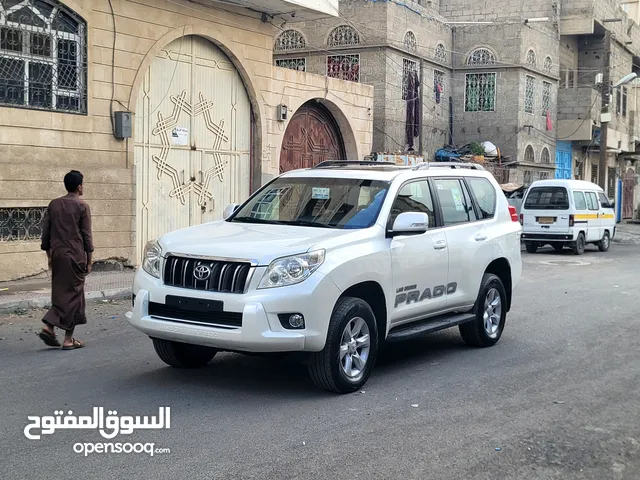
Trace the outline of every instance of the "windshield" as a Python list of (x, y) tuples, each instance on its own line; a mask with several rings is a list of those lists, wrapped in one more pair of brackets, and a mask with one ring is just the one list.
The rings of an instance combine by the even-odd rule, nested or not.
[(569, 209), (569, 200), (567, 190), (563, 187), (554, 187), (547, 186), (543, 187), (535, 187), (530, 190), (526, 198), (524, 209), (543, 210), (565, 210)]
[(329, 228), (352, 229), (368, 228), (375, 223), (389, 187), (389, 182), (358, 179), (334, 178), (292, 178), (280, 177), (264, 188), (235, 214), (230, 221), (235, 222), (281, 224)]

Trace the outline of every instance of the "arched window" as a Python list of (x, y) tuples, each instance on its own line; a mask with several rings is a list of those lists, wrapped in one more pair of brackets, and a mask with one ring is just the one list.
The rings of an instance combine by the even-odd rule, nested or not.
[(535, 156), (533, 147), (530, 145), (528, 145), (525, 150), (524, 157), (524, 162), (529, 163), (534, 163), (535, 161)]
[(51, 0), (0, 0), (0, 105), (87, 114), (87, 71), (86, 22), (79, 16), (59, 2)]
[(306, 40), (302, 34), (296, 30), (292, 29), (289, 29), (284, 31), (278, 35), (275, 41), (274, 50), (278, 52), (282, 52), (293, 51), (307, 48), (307, 44)]
[(359, 34), (353, 27), (346, 25), (340, 25), (332, 30), (329, 35), (327, 44), (330, 46), (343, 46), (360, 45), (360, 38)]
[(495, 55), (489, 50), (485, 48), (478, 48), (472, 52), (469, 56), (467, 61), (467, 65), (471, 66), (494, 65), (496, 61)]
[(541, 163), (546, 164), (550, 164), (550, 153), (547, 147), (544, 147), (541, 153)]
[(552, 61), (551, 57), (547, 56), (544, 61), (543, 68), (546, 73), (551, 73), (552, 67)]
[(529, 49), (526, 56), (526, 64), (532, 67), (536, 67), (537, 65), (537, 60), (536, 55), (533, 49)]
[(441, 43), (440, 43), (436, 46), (435, 50), (434, 55), (436, 59), (442, 62), (446, 62), (447, 56), (445, 46)]
[(403, 43), (406, 50), (411, 51), (417, 51), (417, 42), (415, 34), (411, 31), (407, 31), (404, 37)]

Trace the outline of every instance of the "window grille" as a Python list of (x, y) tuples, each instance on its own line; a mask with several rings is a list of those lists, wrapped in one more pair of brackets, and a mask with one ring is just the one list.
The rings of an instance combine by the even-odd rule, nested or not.
[(441, 71), (437, 70), (434, 70), (434, 89), (438, 87), (439, 85), (441, 96), (444, 92), (445, 84), (445, 73)]
[(414, 33), (410, 31), (407, 31), (404, 37), (403, 43), (406, 50), (414, 52), (417, 51), (417, 41), (416, 37)]
[(276, 39), (274, 47), (274, 51), (280, 52), (293, 51), (307, 48), (306, 40), (303, 35), (299, 32), (293, 29), (289, 29), (282, 32)]
[(552, 61), (551, 57), (547, 56), (544, 61), (543, 68), (543, 70), (547, 73), (551, 73), (553, 65), (552, 66)]
[(292, 58), (288, 59), (275, 59), (275, 65), (279, 67), (286, 68), (303, 72), (306, 71), (306, 58)]
[(526, 61), (527, 65), (528, 65), (535, 68), (537, 65), (537, 60), (536, 55), (533, 49), (529, 49), (526, 56)]
[(436, 59), (443, 63), (445, 63), (447, 59), (447, 55), (445, 47), (442, 43), (440, 43), (436, 46), (435, 50), (435, 54), (434, 55)]
[(403, 100), (408, 100), (408, 92), (409, 78), (411, 73), (417, 72), (417, 63), (409, 59), (403, 59), (403, 74), (402, 97)]
[(492, 52), (487, 49), (483, 48), (479, 48), (472, 52), (467, 61), (467, 65), (472, 66), (494, 65), (496, 62), (495, 56)]
[(542, 172), (539, 172), (539, 178), (540, 180), (544, 180), (549, 179), (549, 172), (544, 171), (540, 171)]
[(616, 171), (616, 167), (608, 167), (607, 172), (607, 196), (610, 198), (615, 198)]
[(524, 170), (523, 175), (523, 185), (526, 186), (530, 185), (532, 183), (533, 177), (533, 172), (530, 170)]
[(0, 0), (0, 105), (25, 108), (60, 111), (87, 114), (87, 88), (86, 23), (77, 15), (62, 4), (54, 0)]
[(360, 58), (359, 54), (352, 54), (350, 55), (333, 55), (327, 57), (327, 76), (355, 82), (359, 82), (359, 74)]
[(535, 154), (532, 146), (528, 145), (525, 150), (524, 157), (524, 162), (527, 163), (535, 163)]
[(551, 90), (551, 83), (545, 81), (543, 82), (542, 97), (542, 106), (541, 115), (545, 117), (550, 110)]
[(473, 74), (466, 74), (465, 85), (465, 111), (470, 112), (475, 112), (482, 111), (489, 112), (495, 110), (496, 80), (496, 73), (475, 73)]
[(598, 164), (592, 164), (591, 167), (591, 182), (597, 184), (598, 184), (598, 166), (599, 168)]
[(584, 163), (580, 161), (577, 161), (576, 164), (576, 171), (575, 175), (576, 179), (581, 180), (583, 180), (584, 167)]
[(534, 113), (535, 101), (535, 81), (534, 77), (526, 76), (525, 91), (525, 103), (524, 107), (526, 113)]
[(541, 153), (541, 163), (546, 164), (550, 164), (550, 153), (547, 147), (544, 147)]
[(47, 207), (18, 207), (14, 208), (0, 208), (0, 242), (25, 241), (39, 241), (42, 234), (42, 229), (41, 224), (45, 214)]
[(360, 44), (360, 38), (359, 34), (353, 27), (346, 25), (340, 25), (332, 30), (329, 35), (328, 42), (328, 46), (351, 46)]

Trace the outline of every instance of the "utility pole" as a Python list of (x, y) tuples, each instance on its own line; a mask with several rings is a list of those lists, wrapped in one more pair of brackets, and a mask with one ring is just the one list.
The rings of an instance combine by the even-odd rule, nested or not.
[[(603, 79), (601, 91), (601, 118), (603, 113), (609, 113), (611, 91), (610, 86), (610, 67), (611, 45), (611, 31), (605, 28), (603, 64)], [(598, 183), (606, 192), (607, 156), (608, 121), (604, 122), (601, 120), (601, 127), (599, 153)]]

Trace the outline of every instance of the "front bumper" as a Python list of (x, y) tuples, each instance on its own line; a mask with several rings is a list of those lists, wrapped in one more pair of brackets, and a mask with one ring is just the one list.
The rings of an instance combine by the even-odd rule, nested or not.
[[(342, 291), (332, 282), (317, 271), (305, 281), (297, 285), (255, 291), (255, 282), (259, 281), (262, 272), (256, 272), (247, 294), (226, 294), (164, 286), (163, 282), (139, 270), (134, 281), (135, 300), (132, 311), (127, 313), (127, 319), (132, 326), (151, 337), (186, 343), (213, 347), (223, 350), (255, 352), (321, 351), (324, 347), (327, 331), (333, 308)], [(242, 313), (241, 327), (205, 325), (181, 318), (170, 318), (149, 315), (149, 303), (165, 304), (167, 295), (186, 297), (193, 299), (223, 301), (225, 312)], [(301, 313), (305, 320), (305, 328), (297, 330), (284, 328), (277, 314)]]

